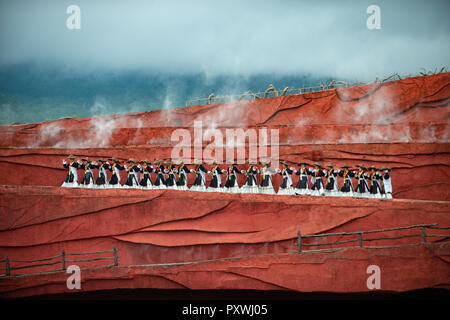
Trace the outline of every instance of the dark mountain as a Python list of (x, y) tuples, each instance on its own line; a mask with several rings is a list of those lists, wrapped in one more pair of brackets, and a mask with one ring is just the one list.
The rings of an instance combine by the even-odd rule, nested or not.
[(332, 79), (319, 79), (309, 75), (276, 76), (269, 74), (262, 74), (249, 76), (235, 75), (229, 75), (207, 76), (203, 73), (191, 74), (166, 74), (145, 72), (140, 70), (126, 71), (103, 71), (84, 73), (79, 72), (74, 73), (62, 68), (50, 67), (30, 63), (0, 68), (0, 124), (37, 122), (71, 116), (84, 117), (129, 112), (133, 112), (185, 106), (187, 100), (194, 98), (205, 98), (212, 93), (216, 95), (237, 95), (249, 90), (256, 92), (264, 91), (271, 83), (278, 89), (317, 85), (321, 81), (328, 81)]

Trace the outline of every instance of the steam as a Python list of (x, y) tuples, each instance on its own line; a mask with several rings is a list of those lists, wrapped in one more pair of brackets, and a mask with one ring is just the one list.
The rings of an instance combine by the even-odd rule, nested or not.
[(38, 138), (28, 144), (28, 148), (40, 148), (44, 147), (62, 149), (106, 148), (111, 146), (113, 134), (120, 128), (133, 128), (137, 129), (133, 138), (128, 144), (135, 144), (140, 135), (140, 131), (143, 126), (143, 121), (138, 117), (133, 117), (128, 115), (122, 116), (123, 115), (106, 116), (114, 112), (111, 105), (105, 98), (98, 97), (91, 108), (90, 112), (93, 116), (89, 120), (87, 127), (88, 132), (84, 135), (80, 136), (79, 131), (68, 129), (64, 125), (64, 120), (51, 121), (40, 126)]

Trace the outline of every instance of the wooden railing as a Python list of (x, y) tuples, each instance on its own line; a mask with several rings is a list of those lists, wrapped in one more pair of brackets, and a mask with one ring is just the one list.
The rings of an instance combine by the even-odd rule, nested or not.
[[(206, 98), (192, 98), (186, 101), (185, 104), (187, 106), (202, 105), (216, 103), (224, 103), (245, 100), (251, 100), (265, 98), (269, 97), (267, 91), (261, 92), (255, 92), (247, 91), (247, 92), (240, 94), (225, 95), (215, 96), (213, 94)], [(335, 83), (330, 86), (326, 85), (322, 85), (306, 87), (298, 88), (287, 88), (284, 90), (273, 90), (273, 97), (281, 96), (296, 95), (306, 93), (310, 93), (329, 90), (349, 86), (349, 84), (345, 83)]]
[(316, 86), (312, 86), (299, 88), (289, 88), (287, 87), (282, 90), (277, 90), (271, 84), (264, 92), (255, 92), (247, 91), (242, 94), (237, 94), (216, 96), (212, 93), (208, 98), (191, 98), (185, 102), (185, 106), (202, 105), (216, 103), (224, 103), (228, 102), (239, 101), (243, 99), (247, 100), (247, 98), (256, 99), (267, 98), (269, 93), (273, 93), (273, 97), (281, 96), (294, 95), (330, 90), (333, 90), (337, 88), (362, 85), (366, 85), (375, 83), (390, 82), (406, 78), (420, 76), (418, 75), (425, 76), (448, 72), (447, 67), (442, 67), (439, 71), (437, 68), (433, 71), (429, 71), (419, 72), (419, 74), (415, 75), (410, 74), (402, 77), (397, 72), (383, 79), (376, 78), (373, 82), (361, 82), (349, 83), (345, 81), (339, 81), (333, 80), (329, 83), (320, 83)]
[[(7, 276), (5, 277), (20, 275), (30, 275), (30, 273), (20, 274), (12, 274), (12, 270), (17, 270), (48, 266), (56, 265), (60, 264), (60, 268), (56, 269), (42, 271), (41, 273), (60, 271), (66, 271), (66, 263), (89, 262), (105, 260), (113, 260), (113, 263), (108, 265), (102, 265), (102, 267), (118, 266), (118, 252), (115, 246), (112, 250), (108, 250), (95, 252), (67, 253), (63, 250), (59, 255), (47, 258), (38, 259), (30, 260), (22, 260), (10, 259), (7, 254), (4, 260), (0, 260), (0, 265), (4, 264), (5, 268), (0, 268), (0, 276)], [(110, 251), (114, 254), (109, 257), (99, 257), (88, 259), (67, 259), (67, 257), (72, 256), (77, 256), (98, 254), (109, 253)], [(14, 266), (15, 263), (26, 264), (18, 266)], [(35, 262), (42, 262), (46, 261), (45, 263), (41, 263), (35, 264)]]
[[(302, 235), (300, 229), (297, 234), (297, 248), (299, 253), (303, 252), (318, 251), (321, 250), (304, 250), (304, 247), (327, 246), (339, 245), (354, 242), (358, 244), (356, 247), (363, 248), (363, 247), (370, 248), (374, 248), (393, 247), (391, 246), (379, 246), (375, 247), (369, 246), (364, 246), (364, 242), (400, 239), (414, 237), (420, 237), (422, 241), (408, 245), (427, 244), (427, 238), (433, 237), (446, 238), (450, 238), (450, 235), (438, 234), (427, 234), (425, 229), (440, 229), (438, 230), (450, 229), (450, 227), (437, 227), (437, 224), (423, 224), (402, 227), (365, 231), (361, 231), (358, 227), (358, 231), (354, 232), (327, 233), (307, 235)], [(408, 229), (419, 229), (420, 233), (414, 234), (408, 234), (396, 236), (387, 236), (375, 238), (364, 238), (363, 235), (402, 230), (406, 230)], [(357, 237), (353, 239), (339, 241), (316, 243), (307, 243), (303, 240), (314, 238), (322, 238), (330, 236), (350, 236)], [(324, 249), (325, 250), (345, 248), (350, 248), (347, 246), (343, 247), (335, 247)]]

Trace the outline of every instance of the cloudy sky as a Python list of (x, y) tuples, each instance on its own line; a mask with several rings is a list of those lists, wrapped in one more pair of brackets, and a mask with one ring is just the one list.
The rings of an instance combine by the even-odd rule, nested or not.
[[(99, 113), (106, 114), (181, 106), (190, 98), (207, 96), (212, 92), (222, 94), (239, 94), (247, 90), (262, 91), (272, 82), (277, 87), (299, 87), (333, 79), (355, 82), (366, 82), (398, 73), (403, 76), (416, 75), (421, 71), (450, 67), (450, 0), (425, 1), (401, 0), (308, 1), (294, 0), (263, 1), (247, 0), (69, 0), (0, 0), (0, 123), (39, 121), (71, 115), (90, 116)], [(380, 7), (381, 29), (371, 30), (367, 29), (367, 19), (372, 15), (366, 11), (371, 4)], [(65, 25), (71, 14), (66, 11), (71, 4), (80, 7), (81, 28), (72, 30)]]
[[(335, 77), (356, 77), (370, 79), (395, 72), (403, 74), (418, 73), (420, 68), (431, 69), (448, 65), (450, 48), (450, 1), (363, 1), (308, 1), (282, 0), (278, 1), (192, 0), (188, 1), (154, 0), (144, 1), (92, 0), (41, 0), (37, 1), (13, 0), (1, 2), (0, 17), (1, 65), (15, 64), (30, 61), (62, 65), (74, 72), (88, 72), (100, 69), (135, 69), (176, 73), (202, 72), (206, 74), (238, 74), (249, 75), (267, 72), (282, 74), (299, 74), (312, 73)], [(66, 27), (67, 7), (73, 3), (81, 8), (81, 30), (70, 30)], [(372, 4), (379, 5), (381, 12), (381, 30), (370, 30), (366, 27), (367, 7)]]

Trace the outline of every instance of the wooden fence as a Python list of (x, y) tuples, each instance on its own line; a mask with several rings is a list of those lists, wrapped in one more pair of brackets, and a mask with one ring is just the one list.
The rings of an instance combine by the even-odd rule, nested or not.
[[(31, 260), (20, 260), (10, 259), (7, 254), (4, 260), (0, 260), (0, 264), (4, 264), (5, 268), (0, 268), (0, 276), (7, 276), (5, 277), (20, 275), (28, 275), (31, 273), (19, 274), (13, 274), (13, 270), (18, 270), (39, 267), (56, 265), (60, 265), (60, 268), (39, 272), (42, 273), (60, 271), (66, 272), (66, 263), (89, 262), (105, 260), (113, 260), (113, 263), (108, 265), (104, 265), (101, 267), (118, 266), (118, 253), (115, 246), (112, 250), (108, 250), (95, 252), (73, 253), (66, 253), (63, 249), (61, 254), (51, 257), (39, 259)], [(109, 257), (100, 257), (88, 259), (68, 259), (68, 257), (74, 256), (78, 256), (98, 254), (109, 253), (111, 251), (113, 255)], [(13, 266), (18, 263), (22, 265), (18, 266)], [(45, 262), (43, 263), (36, 263), (37, 262)]]
[[(300, 229), (297, 234), (297, 248), (299, 253), (305, 252), (337, 249), (336, 247), (332, 248), (311, 250), (303, 250), (304, 247), (341, 245), (354, 242), (359, 245), (352, 247), (367, 248), (383, 248), (383, 246), (374, 247), (372, 246), (364, 246), (365, 242), (400, 239), (414, 237), (420, 237), (421, 241), (410, 245), (424, 244), (427, 243), (427, 238), (435, 237), (444, 238), (450, 238), (450, 235), (438, 234), (427, 234), (425, 229), (435, 229), (439, 230), (450, 229), (450, 227), (437, 227), (437, 224), (425, 224), (421, 224), (403, 227), (391, 228), (367, 231), (363, 231), (359, 230), (355, 232), (327, 233), (308, 235), (302, 235)], [(396, 236), (389, 236), (372, 238), (362, 237), (365, 235), (383, 232), (386, 232), (402, 230), (406, 230), (408, 229), (418, 229), (420, 233), (414, 234), (408, 234)], [(332, 242), (314, 243), (307, 243), (303, 240), (314, 238), (322, 238), (330, 236), (351, 236), (355, 238), (353, 239)], [(393, 247), (391, 246), (384, 246), (385, 247)], [(345, 248), (349, 248), (347, 245)], [(344, 248), (343, 246), (338, 248)]]

